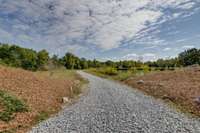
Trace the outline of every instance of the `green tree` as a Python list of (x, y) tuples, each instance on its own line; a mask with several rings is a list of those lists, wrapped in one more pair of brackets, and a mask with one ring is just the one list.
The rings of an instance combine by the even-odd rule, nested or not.
[(15, 45), (1, 44), (0, 47), (0, 56), (1, 62), (2, 62), (8, 65), (17, 67), (21, 67), (25, 69), (32, 70), (36, 70), (37, 68), (37, 54), (34, 50), (23, 48), (20, 47)]
[(88, 67), (88, 63), (86, 59), (85, 58), (81, 58), (80, 62), (81, 68), (82, 69), (87, 69)]
[(47, 64), (50, 57), (49, 58), (49, 54), (46, 50), (42, 50), (38, 52), (37, 55), (37, 63), (38, 67), (42, 67)]
[(75, 67), (75, 62), (76, 64), (75, 57), (72, 53), (66, 53), (64, 57), (63, 58), (64, 66), (68, 69), (74, 69)]
[(9, 62), (11, 57), (10, 48), (11, 47), (7, 44), (1, 44), (0, 47), (0, 59), (1, 59), (3, 63), (9, 64), (11, 62)]
[(200, 64), (200, 50), (199, 50), (195, 48), (191, 49), (190, 49), (183, 52), (179, 54), (178, 58), (180, 62), (181, 65), (186, 66), (196, 64)]
[(34, 51), (30, 49), (23, 49), (22, 52), (21, 57), (20, 57), (22, 61), (22, 66), (21, 67), (28, 70), (33, 70), (34, 71), (38, 69), (37, 58), (38, 60), (37, 55), (38, 54)]

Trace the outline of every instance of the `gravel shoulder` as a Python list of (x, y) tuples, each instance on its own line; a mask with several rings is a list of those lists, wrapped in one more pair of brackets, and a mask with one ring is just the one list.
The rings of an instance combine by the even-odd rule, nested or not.
[(182, 114), (177, 112), (161, 102), (138, 91), (110, 80), (100, 78), (83, 72), (79, 72), (83, 77), (89, 80), (89, 89), (88, 93), (80, 98), (76, 103), (69, 107), (65, 107), (58, 115), (45, 121), (34, 127), (30, 133), (65, 133), (72, 132), (76, 133), (101, 132), (120, 132), (127, 133), (125, 132), (148, 133), (200, 133), (200, 120), (193, 118), (188, 118)]

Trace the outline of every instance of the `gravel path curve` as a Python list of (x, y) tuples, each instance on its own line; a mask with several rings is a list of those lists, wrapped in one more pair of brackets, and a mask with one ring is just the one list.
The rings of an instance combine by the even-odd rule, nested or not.
[(86, 95), (81, 97), (75, 104), (69, 107), (64, 108), (58, 115), (45, 121), (41, 123), (36, 127), (34, 127), (30, 133), (106, 133), (131, 133), (196, 133), (200, 133), (200, 120), (194, 119), (190, 119), (168, 107), (168, 106), (157, 100), (148, 96), (146, 96), (140, 92), (121, 84), (94, 76), (83, 72), (79, 72), (83, 77), (89, 79), (89, 91)]

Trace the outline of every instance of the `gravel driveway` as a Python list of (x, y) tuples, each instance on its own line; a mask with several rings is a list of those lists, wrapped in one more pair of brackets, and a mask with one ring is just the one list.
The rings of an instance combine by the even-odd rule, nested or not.
[(82, 76), (90, 81), (89, 87), (89, 91), (86, 95), (81, 97), (78, 102), (71, 106), (64, 109), (58, 115), (43, 122), (33, 129), (30, 133), (95, 133), (107, 133), (111, 132), (118, 133), (179, 133), (200, 133), (200, 120), (189, 119), (182, 114), (178, 113), (161, 102), (143, 94), (140, 92), (118, 83), (97, 77), (83, 72), (79, 72)]

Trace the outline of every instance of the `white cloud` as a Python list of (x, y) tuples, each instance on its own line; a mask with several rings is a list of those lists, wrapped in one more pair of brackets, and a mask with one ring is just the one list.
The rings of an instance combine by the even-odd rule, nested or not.
[(137, 54), (133, 53), (132, 54), (128, 54), (122, 57), (121, 59), (124, 60), (138, 60), (138, 56), (139, 57)]
[(147, 53), (142, 55), (143, 59), (143, 61), (153, 61), (157, 59), (157, 58), (156, 54), (151, 53)]
[(132, 54), (128, 54), (122, 57), (121, 60), (133, 60), (138, 61), (136, 60), (145, 61), (153, 61), (157, 59), (157, 58), (156, 54), (150, 53), (146, 53), (139, 55), (141, 54), (137, 54), (133, 53)]
[(172, 49), (168, 47), (166, 48), (164, 48), (163, 51), (170, 51)]
[(181, 48), (184, 49), (190, 49), (196, 47), (192, 45), (185, 45)]

